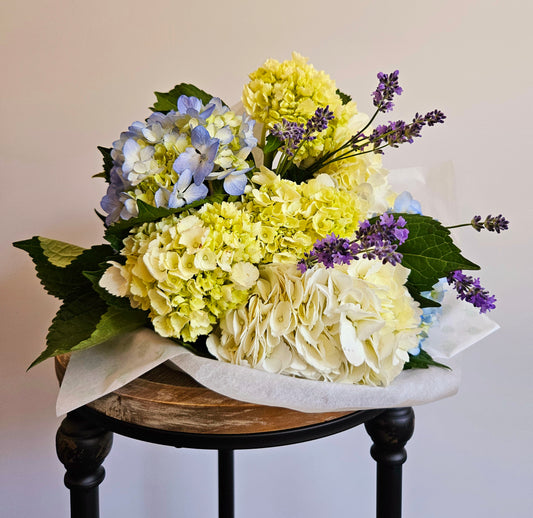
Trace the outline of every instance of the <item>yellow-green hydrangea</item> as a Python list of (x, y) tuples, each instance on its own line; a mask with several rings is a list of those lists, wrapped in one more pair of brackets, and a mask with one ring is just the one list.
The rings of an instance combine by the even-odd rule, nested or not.
[(156, 222), (146, 223), (134, 229), (124, 241), (124, 247), (121, 254), (127, 258), (124, 265), (113, 263), (102, 278), (101, 285), (115, 295), (129, 297), (132, 306), (148, 310), (155, 329), (162, 336), (180, 338), (189, 342), (195, 341), (198, 336), (208, 334), (222, 315), (246, 302), (249, 290), (254, 284), (258, 276), (256, 265), (263, 259), (262, 248), (258, 242), (262, 226), (234, 203), (205, 204), (201, 210), (172, 215)]
[(242, 99), (244, 107), (249, 115), (255, 120), (264, 124), (265, 129), (271, 129), (275, 123), (281, 123), (282, 119), (303, 124), (314, 114), (317, 108), (329, 106), (335, 117), (329, 124), (328, 129), (318, 134), (316, 139), (305, 143), (295, 156), (294, 162), (298, 164), (303, 161), (305, 165), (314, 161), (326, 152), (332, 151), (347, 141), (353, 133), (351, 121), (357, 113), (356, 105), (351, 101), (343, 105), (335, 83), (326, 72), (316, 70), (312, 65), (307, 63), (307, 59), (294, 51), (291, 60), (280, 62), (270, 58), (258, 69), (249, 75), (250, 81), (244, 88)]
[(247, 212), (253, 215), (254, 220), (261, 223), (260, 241), (264, 249), (264, 262), (296, 262), (303, 257), (304, 253), (309, 251), (315, 241), (333, 232), (340, 237), (350, 237), (357, 230), (359, 221), (365, 218), (368, 211), (368, 203), (362, 198), (358, 198), (351, 192), (337, 189), (328, 175), (321, 175), (305, 183), (299, 184), (289, 180), (282, 179), (264, 166), (260, 172), (255, 174), (252, 180), (258, 187), (243, 196), (243, 205)]
[(368, 204), (368, 216), (378, 213), (382, 213), (393, 206), (396, 194), (392, 189), (388, 181), (388, 171), (383, 167), (380, 154), (368, 153), (333, 162), (320, 169), (320, 174), (327, 174), (332, 178), (339, 189), (350, 191), (360, 200), (365, 200)]

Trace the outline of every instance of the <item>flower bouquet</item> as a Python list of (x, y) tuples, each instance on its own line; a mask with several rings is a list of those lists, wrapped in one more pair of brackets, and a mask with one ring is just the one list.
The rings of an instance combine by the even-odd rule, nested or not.
[[(185, 354), (211, 366), (223, 362), (234, 369), (268, 373), (268, 383), (284, 385), (287, 376), (314, 382), (314, 386), (342, 386), (344, 390), (384, 390), (404, 371), (447, 369), (424, 348), (424, 341), (438, 320), (446, 288), (484, 313), (494, 308), (495, 298), (463, 270), (478, 270), (478, 265), (463, 257), (450, 236), (450, 228), (422, 212), (421, 206), (408, 192), (394, 193), (380, 159), (385, 149), (412, 142), (428, 127), (444, 123), (445, 115), (440, 110), (415, 115), (411, 122), (396, 121), (374, 126), (377, 117), (392, 110), (394, 98), (402, 93), (397, 72), (378, 75), (378, 86), (372, 95), (374, 112), (370, 117), (360, 113), (351, 98), (337, 89), (334, 81), (295, 52), (291, 60), (280, 62), (270, 59), (252, 74), (242, 93), (242, 106), (234, 110), (221, 100), (190, 84), (180, 84), (167, 93), (157, 93), (151, 115), (143, 122), (134, 122), (110, 148), (100, 147), (104, 164), (100, 176), (109, 184), (101, 203), (105, 243), (86, 249), (40, 236), (14, 244), (30, 254), (46, 291), (64, 301), (49, 329), (46, 349), (31, 366), (56, 355), (76, 351), (112, 351), (118, 344), (133, 343), (136, 352), (123, 353), (120, 365), (144, 348), (165, 347), (165, 354), (155, 353), (156, 362)], [(501, 232), (509, 223), (501, 216), (475, 217), (464, 226)], [(146, 371), (155, 364), (147, 359), (141, 366)]]

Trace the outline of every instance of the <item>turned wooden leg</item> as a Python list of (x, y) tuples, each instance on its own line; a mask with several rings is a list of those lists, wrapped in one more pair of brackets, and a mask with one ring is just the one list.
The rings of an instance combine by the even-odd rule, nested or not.
[(105, 470), (101, 465), (111, 449), (113, 433), (93, 424), (82, 416), (79, 412), (73, 411), (68, 414), (61, 424), (56, 436), (56, 448), (58, 457), (67, 470), (64, 479), (65, 486), (70, 489), (71, 518), (99, 518), (99, 508), (98, 487), (105, 477)]
[(414, 430), (414, 412), (411, 407), (389, 409), (365, 424), (366, 429), (374, 443), (371, 448), (371, 455), (377, 463), (377, 501), (376, 514), (377, 518), (401, 518), (402, 492), (402, 464), (406, 461), (407, 455), (404, 446), (411, 437)]

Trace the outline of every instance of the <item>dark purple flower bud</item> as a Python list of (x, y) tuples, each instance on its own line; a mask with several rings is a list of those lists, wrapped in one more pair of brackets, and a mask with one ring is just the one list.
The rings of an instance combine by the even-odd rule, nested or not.
[(400, 95), (403, 91), (398, 82), (399, 71), (397, 70), (388, 75), (381, 72), (377, 75), (379, 82), (377, 87), (373, 94), (373, 103), (379, 111), (384, 113), (388, 111), (391, 111), (394, 105), (392, 102), (395, 94)]
[(471, 226), (479, 232), (484, 228), (491, 232), (494, 231), (498, 233), (504, 230), (508, 229), (509, 222), (501, 214), (495, 217), (488, 215), (482, 223), (481, 216), (477, 215), (471, 220)]
[(314, 132), (321, 132), (327, 129), (329, 121), (334, 120), (334, 115), (332, 111), (329, 110), (329, 106), (326, 106), (326, 108), (317, 108), (314, 115), (307, 121), (306, 126), (306, 133), (310, 134)]
[(495, 308), (496, 298), (481, 286), (479, 278), (474, 279), (473, 277), (465, 275), (459, 270), (452, 272), (446, 277), (450, 286), (456, 290), (458, 294), (457, 298), (468, 302), (480, 309), (480, 313), (484, 313)]

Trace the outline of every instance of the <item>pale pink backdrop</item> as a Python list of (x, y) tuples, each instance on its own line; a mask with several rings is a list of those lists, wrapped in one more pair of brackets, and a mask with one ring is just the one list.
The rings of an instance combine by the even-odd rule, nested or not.
[[(454, 162), (458, 186), (456, 224), (478, 213), (504, 213), (511, 221), (511, 230), (501, 236), (461, 234), (467, 256), (483, 265), (482, 281), (500, 300), (493, 316), (503, 329), (463, 354), (464, 381), (457, 397), (416, 409), (417, 425), (405, 470), (404, 515), (411, 518), (468, 516), (528, 518), (532, 507), (530, 367), (533, 357), (529, 336), (531, 316), (531, 147), (532, 131), (531, 4), (522, 0), (494, 1), (273, 1), (184, 2), (31, 0), (24, 2), (3, 2), (0, 9), (2, 135), (0, 139), (2, 232), (1, 277), (2, 320), (0, 486), (3, 516), (52, 518), (68, 515), (68, 496), (62, 484), (63, 470), (54, 456), (54, 434), (60, 420), (54, 416), (56, 385), (51, 360), (26, 373), (25, 369), (44, 346), (46, 330), (58, 304), (41, 289), (28, 258), (9, 243), (38, 234), (87, 246), (100, 241), (102, 229), (93, 212), (105, 190), (103, 180), (89, 178), (101, 169), (97, 145), (109, 146), (132, 121), (146, 117), (155, 90), (164, 91), (179, 82), (191, 82), (231, 102), (238, 100), (247, 75), (269, 57), (286, 60), (294, 49), (309, 57), (316, 67), (328, 71), (343, 91), (351, 93), (362, 111), (370, 111), (376, 72), (399, 69), (404, 92), (392, 117), (408, 118), (415, 112), (440, 108), (449, 116), (445, 125), (430, 131), (415, 145), (387, 154), (386, 165), (391, 168)], [(374, 467), (368, 452), (370, 443), (362, 427), (328, 439), (290, 447), (236, 454), (237, 517), (373, 516)], [(164, 448), (118, 437), (106, 463), (107, 477), (101, 489), (102, 516), (180, 516), (201, 517), (216, 516), (216, 458), (215, 453)]]

